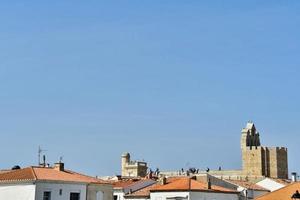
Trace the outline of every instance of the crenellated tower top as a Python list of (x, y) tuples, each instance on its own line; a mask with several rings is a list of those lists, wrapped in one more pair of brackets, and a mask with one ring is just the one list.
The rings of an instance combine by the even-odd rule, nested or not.
[(251, 121), (249, 121), (246, 126), (246, 127), (242, 129), (241, 144), (241, 148), (243, 149), (247, 149), (245, 148), (250, 147), (251, 150), (253, 146), (255, 148), (261, 145), (260, 141), (260, 137), (259, 132), (257, 132), (256, 128), (253, 122)]

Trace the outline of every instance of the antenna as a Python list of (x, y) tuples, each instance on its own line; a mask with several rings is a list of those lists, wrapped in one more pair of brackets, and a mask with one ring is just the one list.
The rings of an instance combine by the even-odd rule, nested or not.
[(38, 164), (40, 167), (41, 163), (41, 156), (42, 152), (48, 151), (40, 148), (42, 147), (40, 146), (38, 146)]
[(62, 163), (63, 159), (63, 156), (60, 156), (59, 161), (59, 163)]
[(43, 155), (43, 163), (42, 164), (44, 168), (46, 165), (46, 157), (47, 156)]

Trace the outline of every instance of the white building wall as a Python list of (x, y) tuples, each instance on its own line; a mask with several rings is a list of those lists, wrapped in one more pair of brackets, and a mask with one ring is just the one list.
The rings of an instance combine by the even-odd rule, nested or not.
[(117, 196), (117, 200), (124, 200), (124, 195), (126, 194), (122, 191), (120, 190), (118, 191), (113, 191), (113, 196)]
[[(36, 183), (36, 199), (34, 200), (43, 200), (43, 195), (45, 191), (50, 191), (51, 193), (51, 200), (69, 200), (70, 198), (70, 194), (71, 192), (75, 192), (80, 193), (80, 200), (86, 200), (86, 188), (87, 188), (85, 184), (81, 184), (59, 183), (49, 183), (45, 182), (43, 183), (40, 182)], [(60, 189), (62, 189), (62, 193), (60, 196)]]
[(237, 194), (226, 193), (222, 193), (204, 192), (191, 192), (190, 195), (190, 200), (239, 200), (239, 195)]
[(87, 190), (87, 200), (113, 200), (113, 189), (112, 185), (104, 184), (89, 184)]
[(15, 185), (1, 185), (0, 188), (0, 200), (35, 200), (35, 194), (36, 186), (32, 183), (30, 184), (25, 184), (19, 185), (21, 184)]
[(129, 198), (131, 197), (127, 198), (127, 197), (124, 199), (129, 200), (151, 200), (148, 198), (143, 197), (133, 198)]
[(265, 179), (256, 183), (258, 185), (271, 191), (272, 192), (274, 191), (282, 188), (286, 186), (283, 184), (281, 184), (271, 179), (267, 178), (265, 178)]
[(168, 199), (172, 198), (176, 198), (176, 197), (178, 198), (189, 199), (189, 192), (154, 192), (150, 194), (150, 199), (153, 200), (166, 200), (168, 197)]
[(268, 191), (256, 190), (251, 189), (247, 189), (243, 187), (239, 186), (237, 189), (237, 192), (238, 190), (241, 194), (240, 199), (242, 200), (246, 199), (246, 191), (248, 192), (247, 194), (247, 198), (250, 200), (250, 199), (254, 199), (258, 197), (267, 193), (268, 193)]

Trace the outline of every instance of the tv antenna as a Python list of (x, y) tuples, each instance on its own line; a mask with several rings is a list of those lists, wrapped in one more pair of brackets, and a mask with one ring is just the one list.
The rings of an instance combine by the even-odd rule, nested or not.
[(63, 156), (60, 156), (59, 161), (59, 163), (62, 163), (63, 161)]
[(41, 156), (42, 152), (48, 151), (46, 150), (41, 148), (41, 146), (39, 146), (38, 149), (38, 164), (40, 167), (41, 163)]

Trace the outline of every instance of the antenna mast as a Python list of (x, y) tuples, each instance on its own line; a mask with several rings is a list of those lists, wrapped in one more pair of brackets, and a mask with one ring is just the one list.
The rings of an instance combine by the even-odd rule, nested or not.
[(38, 164), (40, 167), (41, 163), (41, 156), (42, 152), (48, 151), (40, 148), (42, 147), (40, 145), (38, 148)]

